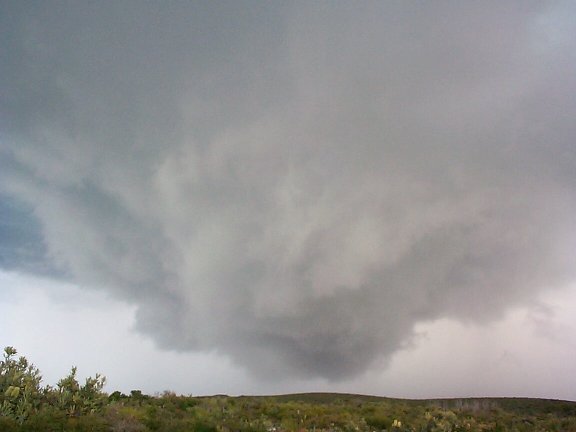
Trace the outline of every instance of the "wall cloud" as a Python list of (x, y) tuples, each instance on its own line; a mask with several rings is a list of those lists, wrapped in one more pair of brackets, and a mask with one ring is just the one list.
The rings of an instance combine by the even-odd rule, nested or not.
[(532, 300), (539, 292), (568, 284), (575, 279), (576, 127), (575, 7), (569, 2), (449, 2), (270, 2), (13, 2), (3, 2), (1, 18), (1, 192), (30, 206), (41, 228), (45, 259), (58, 274), (91, 289), (101, 289), (138, 307), (137, 328), (169, 350), (216, 350), (261, 378), (321, 377), (333, 380), (354, 376), (388, 358), (410, 341), (416, 323), (445, 317), (480, 323), (497, 319), (510, 307)]

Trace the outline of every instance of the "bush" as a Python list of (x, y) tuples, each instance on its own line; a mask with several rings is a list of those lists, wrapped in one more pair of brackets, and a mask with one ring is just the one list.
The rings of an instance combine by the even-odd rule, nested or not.
[(365, 421), (367, 425), (374, 429), (379, 430), (387, 430), (392, 426), (393, 420), (387, 416), (381, 415), (375, 414), (377, 415), (372, 415), (365, 417)]
[(2, 416), (0, 416), (0, 431), (5, 432), (15, 432), (19, 430), (19, 428), (18, 423), (14, 420), (10, 418)]

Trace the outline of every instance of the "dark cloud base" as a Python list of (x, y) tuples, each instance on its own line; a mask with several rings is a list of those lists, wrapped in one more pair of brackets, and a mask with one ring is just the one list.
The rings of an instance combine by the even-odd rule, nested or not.
[[(576, 14), (570, 4), (507, 2), (492, 5), (445, 2), (426, 5), (363, 2), (359, 4), (297, 3), (280, 6), (255, 2), (70, 4), (56, 1), (35, 3), (5, 2), (0, 25), (2, 110), (0, 180), (2, 186), (0, 266), (33, 273), (45, 265), (85, 287), (99, 288), (138, 306), (137, 327), (166, 349), (218, 351), (262, 378), (315, 377), (337, 380), (354, 376), (387, 359), (411, 340), (416, 323), (447, 317), (481, 323), (499, 318), (508, 308), (531, 300), (539, 293), (574, 281), (575, 211), (575, 34), (568, 18)], [(28, 203), (32, 212), (11, 208), (14, 199)]]

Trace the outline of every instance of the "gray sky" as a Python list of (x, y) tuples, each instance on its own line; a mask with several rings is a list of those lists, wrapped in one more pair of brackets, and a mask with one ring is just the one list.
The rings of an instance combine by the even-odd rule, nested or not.
[[(0, 242), (2, 339), (32, 357), (51, 379), (70, 362), (97, 368), (110, 377), (111, 387), (155, 391), (171, 388), (184, 393), (274, 393), (286, 391), (333, 390), (416, 397), (493, 395), (526, 395), (576, 399), (573, 368), (565, 363), (575, 351), (576, 210), (576, 39), (574, 2), (237, 2), (12, 2), (1, 2), (0, 27)], [(160, 374), (152, 372), (157, 363), (172, 365)]]

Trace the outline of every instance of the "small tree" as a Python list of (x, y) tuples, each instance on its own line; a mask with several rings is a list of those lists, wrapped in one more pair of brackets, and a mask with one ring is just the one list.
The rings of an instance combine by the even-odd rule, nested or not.
[(70, 374), (58, 382), (56, 391), (58, 407), (66, 412), (67, 416), (74, 417), (84, 414), (93, 413), (99, 411), (107, 401), (107, 395), (102, 392), (106, 379), (97, 373), (95, 377), (88, 377), (82, 387), (76, 379), (77, 367), (72, 367)]
[(42, 401), (42, 394), (40, 386), (41, 378), (40, 372), (33, 364), (29, 364), (28, 360), (22, 356), (16, 359), (17, 351), (15, 348), (9, 346), (4, 349), (4, 354), (3, 359), (0, 363), (0, 415), (14, 419), (21, 424), (33, 413), (39, 408)]

